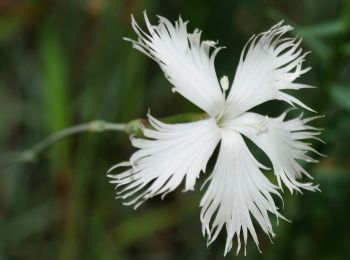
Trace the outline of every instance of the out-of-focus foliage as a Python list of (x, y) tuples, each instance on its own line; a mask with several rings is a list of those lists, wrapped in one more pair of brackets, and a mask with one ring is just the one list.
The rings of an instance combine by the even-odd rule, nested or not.
[[(231, 1), (91, 0), (32, 1), (1, 0), (0, 5), (0, 152), (23, 150), (50, 133), (67, 126), (95, 119), (122, 122), (145, 116), (149, 107), (155, 116), (160, 117), (199, 110), (181, 97), (171, 93), (170, 86), (155, 63), (131, 48), (130, 44), (122, 40), (123, 36), (136, 37), (131, 33), (130, 16), (132, 12), (141, 22), (143, 9), (147, 9), (149, 15), (155, 21), (155, 15), (160, 14), (174, 21), (180, 13), (183, 18), (190, 21), (189, 28), (202, 28), (205, 38), (216, 40), (228, 48), (219, 53), (216, 64), (219, 77), (226, 73), (232, 79), (242, 47), (252, 35), (267, 29), (282, 19), (296, 27), (295, 34), (303, 37), (304, 49), (311, 51), (305, 63), (313, 69), (301, 79), (317, 89), (299, 91), (303, 101), (327, 117), (315, 123), (325, 129), (322, 137), (328, 144), (315, 143), (316, 148), (328, 156), (317, 165), (305, 165), (320, 185), (321, 193), (306, 193), (302, 196), (291, 195), (285, 190), (284, 214), (294, 223), (281, 222), (273, 228), (277, 235), (272, 244), (260, 229), (259, 234), (263, 254), (259, 254), (251, 240), (248, 245), (246, 257), (239, 255), (237, 259), (344, 259), (349, 258), (350, 209), (350, 3), (346, 0), (328, 0), (292, 1), (270, 0)], [(202, 236), (199, 218), (199, 201), (202, 191), (182, 193), (180, 188), (163, 201), (158, 198), (149, 201), (136, 211), (116, 200), (113, 187), (107, 183), (106, 170), (114, 163), (127, 159), (132, 150), (127, 136), (120, 133), (108, 132), (100, 135), (82, 134), (56, 145), (36, 163), (0, 168), (0, 259), (222, 259), (225, 233), (207, 249), (205, 240)], [(276, 101), (256, 109), (277, 116), (287, 107)], [(234, 251), (227, 258), (233, 258)]]

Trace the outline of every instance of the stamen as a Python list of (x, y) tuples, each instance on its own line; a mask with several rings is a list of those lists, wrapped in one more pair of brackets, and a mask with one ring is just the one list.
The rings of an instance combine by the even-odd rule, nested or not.
[(220, 82), (221, 88), (223, 89), (224, 93), (228, 90), (229, 86), (229, 81), (227, 76), (225, 75), (221, 77)]
[(265, 119), (262, 121), (261, 122), (259, 125), (255, 126), (255, 128), (257, 132), (256, 134), (260, 134), (262, 132), (266, 130), (266, 128), (268, 121), (269, 117), (266, 115), (265, 114)]

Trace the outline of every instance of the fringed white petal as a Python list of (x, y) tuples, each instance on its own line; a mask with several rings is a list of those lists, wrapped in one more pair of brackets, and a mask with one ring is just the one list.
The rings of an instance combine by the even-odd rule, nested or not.
[[(184, 191), (193, 190), (196, 181), (201, 171), (205, 171), (207, 163), (214, 150), (221, 138), (220, 131), (214, 119), (207, 119), (195, 122), (182, 124), (164, 124), (149, 115), (149, 121), (154, 129), (143, 128), (143, 133), (146, 138), (132, 138), (132, 142), (133, 146), (140, 149), (131, 156), (130, 161), (131, 168), (119, 174), (113, 175), (109, 175), (111, 183), (116, 184), (118, 198), (126, 199), (131, 197), (133, 198), (124, 204), (129, 205), (134, 204), (136, 209), (143, 201), (156, 195), (163, 194), (163, 196), (178, 187), (184, 178), (186, 179)], [(111, 170), (121, 167), (128, 166), (128, 162), (111, 168)]]
[(296, 180), (304, 175), (312, 179), (306, 170), (302, 167), (298, 161), (313, 162), (319, 162), (313, 158), (307, 153), (311, 152), (319, 154), (316, 150), (312, 148), (311, 143), (304, 141), (308, 139), (315, 139), (321, 141), (317, 136), (320, 134), (320, 129), (314, 128), (306, 124), (317, 117), (303, 119), (302, 116), (289, 120), (285, 120), (286, 112), (279, 117), (275, 118), (268, 118), (255, 113), (246, 113), (235, 119), (230, 122), (227, 122), (222, 126), (239, 132), (246, 136), (250, 139), (268, 156), (272, 163), (274, 171), (279, 185), (282, 189), (281, 181), (285, 184), (292, 193), (295, 190), (301, 192), (301, 188), (304, 189), (314, 191), (319, 188), (310, 182), (306, 183), (302, 183)]
[(250, 109), (269, 100), (282, 100), (292, 105), (296, 104), (313, 112), (313, 110), (294, 97), (281, 91), (285, 89), (297, 90), (303, 88), (310, 88), (311, 86), (294, 82), (299, 76), (307, 72), (310, 68), (302, 69), (302, 64), (307, 53), (303, 53), (300, 47), (301, 40), (297, 39), (283, 37), (287, 32), (293, 29), (291, 26), (282, 26), (282, 22), (272, 27), (269, 31), (251, 38), (243, 49), (240, 60), (234, 79), (231, 90), (227, 99), (227, 105), (225, 109), (225, 118), (233, 118)]
[[(180, 18), (174, 25), (164, 17), (158, 16), (159, 20), (159, 24), (155, 26), (150, 23), (145, 12), (144, 16), (148, 32), (142, 31), (132, 16), (132, 25), (134, 30), (139, 37), (137, 41), (125, 39), (132, 42), (134, 48), (140, 51), (156, 61), (165, 73), (165, 75), (174, 86), (173, 91), (178, 92), (213, 117), (217, 116), (222, 112), (224, 104), (224, 96), (221, 91), (219, 82), (214, 67), (214, 59), (220, 49), (215, 47), (216, 43), (212, 41), (200, 41), (201, 33), (197, 28), (193, 33), (187, 33), (187, 23)], [(214, 47), (213, 53), (209, 50)]]
[(252, 220), (254, 218), (268, 236), (275, 236), (273, 232), (271, 223), (269, 219), (268, 212), (272, 213), (279, 217), (283, 218), (278, 211), (273, 199), (272, 194), (280, 196), (277, 190), (278, 187), (272, 184), (263, 174), (259, 168), (264, 168), (253, 156), (247, 147), (241, 135), (231, 130), (222, 130), (222, 139), (218, 158), (213, 172), (210, 178), (210, 183), (208, 188), (201, 201), (201, 217), (203, 233), (208, 235), (208, 244), (212, 243), (217, 237), (222, 229), (225, 228), (227, 235), (226, 245), (224, 254), (231, 250), (234, 237), (237, 239), (237, 255), (241, 247), (241, 236), (245, 247), (247, 240), (249, 232), (259, 249), (258, 238)]

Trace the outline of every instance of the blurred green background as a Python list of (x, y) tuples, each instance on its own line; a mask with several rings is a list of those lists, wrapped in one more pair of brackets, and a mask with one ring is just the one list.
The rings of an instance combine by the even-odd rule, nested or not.
[[(122, 36), (135, 37), (129, 24), (132, 12), (142, 25), (142, 11), (146, 8), (151, 21), (156, 22), (155, 14), (160, 14), (174, 21), (180, 13), (185, 20), (190, 20), (189, 29), (201, 28), (206, 39), (219, 40), (220, 44), (228, 47), (217, 56), (216, 63), (218, 76), (227, 75), (232, 79), (242, 47), (251, 36), (267, 29), (282, 19), (296, 28), (293, 34), (303, 37), (303, 49), (312, 51), (305, 64), (313, 69), (300, 80), (319, 88), (301, 91), (296, 95), (326, 117), (313, 124), (325, 128), (322, 137), (328, 144), (314, 143), (317, 149), (329, 157), (320, 159), (320, 164), (305, 165), (320, 185), (321, 193), (306, 192), (303, 196), (284, 193), (285, 207), (281, 212), (294, 223), (280, 222), (279, 226), (271, 216), (276, 236), (272, 245), (267, 236), (257, 227), (263, 254), (259, 253), (251, 239), (248, 244), (246, 258), (242, 252), (236, 257), (234, 249), (225, 259), (350, 259), (350, 174), (350, 1), (311, 0), (307, 1), (255, 0), (246, 1), (160, 0), (90, 0), (32, 1), (0, 0), (0, 154), (26, 149), (49, 134), (68, 126), (96, 119), (102, 119), (114, 122), (124, 122), (145, 116), (149, 107), (157, 118), (198, 110), (183, 98), (171, 93), (169, 85), (156, 63), (131, 48), (130, 44), (122, 40)], [(180, 188), (163, 201), (158, 198), (148, 201), (136, 211), (114, 199), (114, 187), (107, 183), (106, 171), (112, 164), (128, 159), (133, 150), (126, 135), (122, 133), (107, 132), (100, 134), (84, 133), (68, 139), (53, 147), (35, 163), (20, 164), (0, 169), (0, 259), (223, 259), (225, 233), (208, 249), (202, 236), (198, 204), (203, 191), (182, 193)], [(275, 116), (280, 114), (287, 106), (279, 102), (269, 102), (256, 110)], [(203, 174), (200, 183), (206, 178)]]

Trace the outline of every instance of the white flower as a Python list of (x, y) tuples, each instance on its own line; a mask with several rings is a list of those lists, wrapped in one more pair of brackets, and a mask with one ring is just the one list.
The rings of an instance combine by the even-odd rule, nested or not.
[[(108, 175), (111, 183), (116, 184), (118, 197), (127, 201), (123, 204), (138, 206), (147, 199), (159, 195), (164, 195), (176, 189), (185, 178), (185, 191), (192, 190), (201, 171), (205, 172), (207, 163), (215, 148), (220, 144), (219, 154), (213, 171), (205, 183), (210, 183), (200, 203), (203, 234), (208, 236), (208, 245), (215, 240), (222, 229), (226, 229), (227, 236), (225, 254), (231, 249), (234, 236), (237, 240), (237, 254), (240, 249), (242, 236), (245, 246), (249, 232), (258, 247), (258, 239), (252, 219), (256, 221), (267, 235), (275, 237), (269, 217), (270, 213), (282, 218), (274, 201), (273, 195), (280, 197), (279, 191), (284, 183), (291, 192), (304, 189), (314, 191), (319, 189), (310, 182), (305, 183), (298, 181), (303, 175), (312, 178), (300, 164), (300, 161), (317, 162), (309, 156), (307, 152), (317, 152), (304, 139), (317, 139), (320, 130), (305, 124), (318, 117), (305, 119), (301, 117), (285, 120), (286, 112), (276, 118), (271, 118), (248, 111), (252, 108), (269, 100), (279, 100), (311, 110), (299, 100), (281, 90), (296, 90), (310, 86), (293, 82), (301, 75), (310, 70), (301, 68), (306, 53), (302, 53), (299, 40), (283, 36), (293, 27), (277, 24), (267, 31), (251, 38), (244, 48), (229, 94), (225, 96), (230, 84), (226, 75), (219, 81), (214, 68), (214, 59), (221, 48), (216, 47), (215, 41), (200, 41), (201, 32), (197, 29), (192, 33), (187, 32), (186, 23), (181, 18), (173, 25), (165, 18), (159, 16), (159, 24), (155, 26), (150, 23), (145, 12), (144, 16), (148, 31), (143, 31), (132, 17), (132, 26), (138, 37), (137, 41), (126, 39), (132, 43), (134, 48), (145, 54), (157, 62), (173, 86), (173, 91), (177, 92), (206, 112), (209, 118), (195, 122), (179, 124), (166, 124), (148, 115), (149, 122), (152, 128), (142, 128), (144, 138), (131, 138), (132, 145), (139, 149), (131, 156), (130, 161), (113, 166), (109, 172), (119, 167), (128, 167), (124, 172), (114, 175)], [(260, 170), (268, 168), (259, 163), (250, 152), (242, 136), (247, 137), (266, 153), (271, 162), (277, 181), (277, 185), (272, 184)]]

